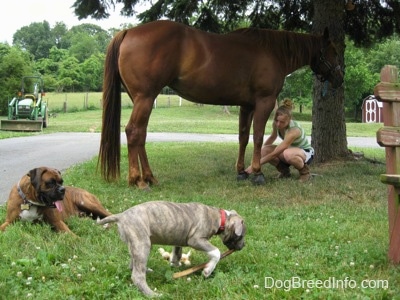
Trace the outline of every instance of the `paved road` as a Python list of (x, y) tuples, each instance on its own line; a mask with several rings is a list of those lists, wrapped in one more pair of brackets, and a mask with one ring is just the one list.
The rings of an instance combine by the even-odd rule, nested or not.
[[(41, 166), (50, 166), (63, 171), (72, 165), (80, 163), (90, 159), (94, 156), (98, 154), (100, 139), (100, 133), (57, 133), (53, 134), (44, 134), (36, 136), (13, 138), (0, 140), (0, 205), (4, 203), (7, 199), (11, 186), (19, 180), (22, 175), (31, 169)], [(211, 134), (165, 133), (148, 133), (146, 142), (237, 142), (239, 137), (235, 134)], [(348, 138), (348, 143), (350, 147), (380, 147), (376, 142), (376, 138)], [(126, 143), (125, 133), (121, 133), (121, 139), (122, 143)]]

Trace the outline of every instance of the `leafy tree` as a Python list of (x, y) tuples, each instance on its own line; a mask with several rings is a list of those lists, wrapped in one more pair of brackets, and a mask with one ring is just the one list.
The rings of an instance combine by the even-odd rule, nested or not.
[(69, 49), (68, 49), (71, 56), (76, 57), (79, 62), (83, 62), (84, 60), (88, 58), (92, 55), (100, 52), (96, 44), (96, 42), (94, 38), (86, 34), (82, 33), (78, 33), (73, 35), (73, 37), (69, 40), (71, 41), (71, 45)]
[(368, 60), (364, 50), (356, 47), (352, 41), (346, 41), (346, 48), (345, 56), (346, 66), (346, 74), (345, 97), (346, 101), (345, 105), (346, 111), (353, 112), (355, 121), (357, 120), (361, 113), (362, 100), (367, 96), (372, 93), (375, 86), (379, 81), (379, 74), (371, 72)]
[(67, 90), (68, 91), (74, 91), (74, 88), (80, 85), (82, 77), (81, 69), (79, 67), (79, 61), (74, 57), (69, 56), (61, 62), (59, 70), (58, 83), (57, 91), (59, 92)]
[(75, 36), (81, 36), (85, 35), (92, 38), (95, 46), (95, 49), (100, 52), (105, 52), (106, 49), (113, 35), (99, 26), (93, 24), (89, 24), (85, 23), (80, 25), (74, 26), (70, 29), (67, 35), (71, 43), (77, 42)]
[(62, 62), (69, 57), (68, 50), (64, 49), (59, 49), (54, 45), (49, 52), (49, 57), (40, 59), (35, 61), (34, 64), (35, 69), (41, 74), (44, 82), (46, 91), (55, 91), (59, 89), (59, 85), (56, 83), (58, 82), (59, 70)]
[(371, 50), (368, 55), (369, 59), (369, 63), (368, 65), (371, 71), (375, 73), (380, 73), (381, 69), (386, 65), (396, 65), (400, 70), (400, 39), (397, 35), (393, 37), (385, 40), (380, 43), (377, 43)]
[(57, 22), (53, 28), (51, 30), (54, 41), (56, 47), (60, 49), (65, 49), (67, 48), (67, 44), (66, 46), (65, 43), (64, 39), (68, 31), (68, 29), (65, 23), (61, 22)]
[[(154, 1), (136, 0), (76, 0), (73, 6), (78, 19), (83, 19), (89, 17), (96, 19), (102, 19), (110, 17), (109, 10), (115, 8), (115, 4), (122, 3), (121, 15), (130, 16), (134, 15), (137, 7), (142, 7), (146, 2), (152, 5), (146, 10), (136, 16), (142, 23), (163, 18), (167, 18), (213, 32), (224, 32), (235, 28), (242, 24), (243, 20), (247, 20), (250, 26), (268, 28), (311, 31), (313, 18), (316, 12), (315, 5), (319, 1), (305, 0), (295, 1), (267, 0), (222, 0), (218, 1), (206, 0), (158, 0)], [(354, 10), (347, 10), (344, 15), (343, 30), (359, 45), (370, 45), (375, 41), (400, 31), (400, 2), (396, 0), (353, 0), (355, 6)], [(346, 1), (333, 1), (336, 6), (341, 8), (341, 16), (344, 12)]]
[(311, 107), (312, 103), (311, 101), (312, 83), (312, 71), (308, 67), (304, 67), (300, 69), (287, 76), (285, 82), (284, 87), (279, 97), (282, 99), (285, 98), (291, 98), (294, 102), (294, 103), (298, 105), (300, 110), (303, 106), (307, 106)]
[(101, 91), (102, 85), (104, 65), (105, 55), (100, 53), (98, 54), (94, 54), (92, 55), (82, 63), (80, 68), (82, 75), (82, 84), (84, 88), (93, 91)]
[(31, 58), (27, 52), (21, 50), (17, 47), (11, 47), (7, 44), (0, 43), (0, 80), (1, 84), (0, 95), (0, 115), (7, 115), (7, 109), (8, 101), (12, 99), (21, 88), (21, 80), (23, 76), (29, 75), (33, 74), (33, 70), (31, 67)]
[(39, 59), (43, 58), (48, 57), (49, 50), (55, 43), (51, 31), (49, 23), (45, 21), (41, 23), (32, 23), (28, 26), (24, 26), (15, 33), (13, 37), (13, 44), (21, 47), (21, 48), (26, 50), (33, 55), (35, 59)]

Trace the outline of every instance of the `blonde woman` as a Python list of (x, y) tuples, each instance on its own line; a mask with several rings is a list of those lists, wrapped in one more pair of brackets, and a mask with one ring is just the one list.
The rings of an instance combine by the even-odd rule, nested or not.
[[(261, 165), (269, 163), (276, 167), (280, 173), (278, 178), (287, 178), (291, 176), (290, 170), (290, 166), (292, 166), (299, 171), (299, 180), (303, 182), (309, 180), (311, 176), (309, 167), (314, 155), (314, 150), (311, 146), (305, 134), (304, 130), (296, 121), (292, 120), (292, 109), (293, 107), (291, 99), (285, 99), (282, 105), (277, 108), (272, 126), (272, 133), (265, 141), (261, 151)], [(283, 140), (278, 146), (273, 144), (278, 136)], [(253, 173), (250, 165), (246, 170), (247, 173)]]

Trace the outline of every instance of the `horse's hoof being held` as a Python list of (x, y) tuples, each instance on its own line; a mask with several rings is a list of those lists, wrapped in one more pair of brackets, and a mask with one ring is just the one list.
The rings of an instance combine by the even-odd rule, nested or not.
[(261, 172), (255, 174), (254, 175), (251, 180), (254, 185), (265, 185), (266, 183), (265, 177), (263, 173)]

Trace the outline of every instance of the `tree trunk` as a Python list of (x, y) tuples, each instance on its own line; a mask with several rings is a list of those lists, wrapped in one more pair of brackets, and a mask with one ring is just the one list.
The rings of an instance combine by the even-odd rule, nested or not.
[[(334, 90), (314, 78), (313, 95), (312, 122), (311, 144), (315, 150), (315, 155), (314, 162), (321, 163), (331, 161), (336, 159), (349, 157), (349, 151), (347, 147), (346, 129), (344, 103), (344, 86)], [(322, 34), (325, 28), (328, 27), (331, 40), (333, 41), (337, 50), (342, 67), (344, 64), (344, 52), (345, 46), (344, 23), (344, 1), (323, 0), (313, 1), (314, 8), (313, 27), (313, 32), (317, 34)]]

